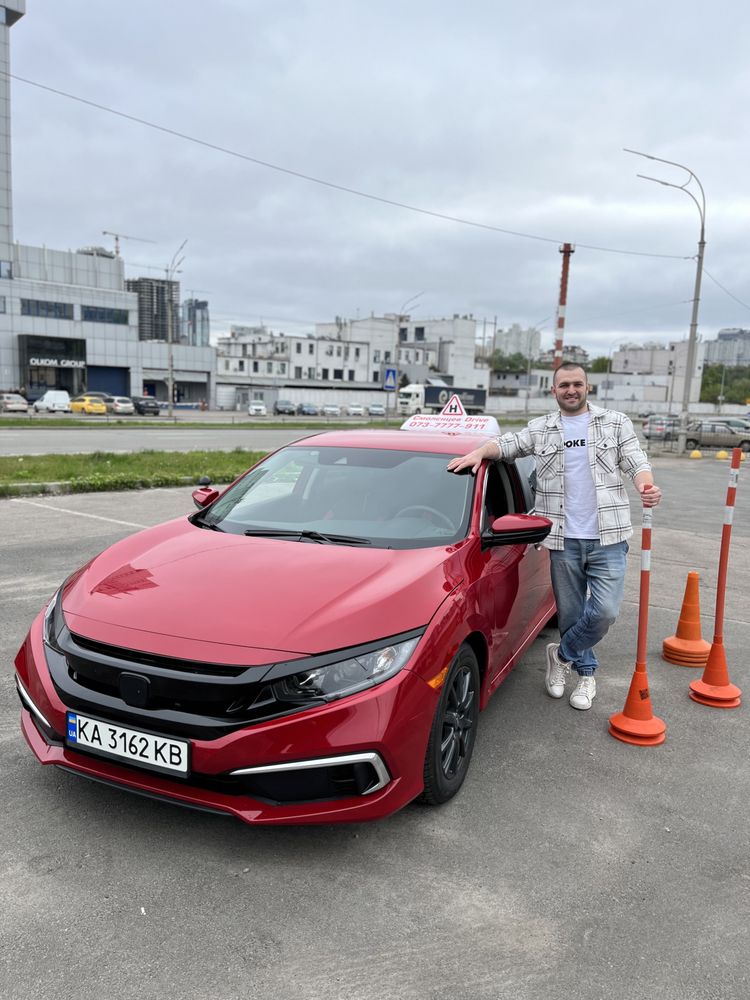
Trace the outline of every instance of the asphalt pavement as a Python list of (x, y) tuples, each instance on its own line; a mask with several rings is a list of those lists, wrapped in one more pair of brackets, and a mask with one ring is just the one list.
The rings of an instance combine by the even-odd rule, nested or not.
[(750, 744), (747, 715), (750, 698), (750, 462), (742, 464), (732, 533), (724, 637), (731, 680), (745, 690), (746, 705), (726, 712), (694, 704), (686, 687), (700, 672), (661, 661), (661, 640), (675, 631), (688, 570), (700, 572), (703, 636), (711, 640), (728, 464), (713, 459), (656, 458), (655, 475), (666, 496), (654, 515), (648, 665), (653, 711), (667, 722), (667, 743), (657, 748), (632, 748), (608, 736), (607, 717), (622, 709), (635, 662), (640, 568), (638, 529), (633, 539), (620, 621), (602, 643), (599, 690), (591, 712), (578, 712), (544, 694), (544, 646), (555, 634), (542, 634), (484, 711), (468, 781), (455, 800), (437, 809), (412, 805), (388, 820), (368, 825), (257, 829), (128, 795), (37, 764), (19, 732), (12, 659), (34, 615), (69, 571), (120, 537), (191, 510), (190, 489), (0, 500), (2, 535), (0, 640), (6, 666), (0, 685), (2, 907), (0, 911), (0, 995), (11, 1000), (45, 1000), (69, 995), (116, 1000), (246, 1000), (396, 1000), (746, 1000), (750, 992)]

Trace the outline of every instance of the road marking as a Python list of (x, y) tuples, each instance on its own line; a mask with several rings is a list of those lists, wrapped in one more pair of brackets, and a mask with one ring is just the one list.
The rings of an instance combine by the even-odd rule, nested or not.
[(12, 498), (11, 502), (21, 503), (51, 510), (103, 521), (120, 525), (138, 528), (147, 528), (147, 525), (115, 519), (103, 516), (86, 513), (43, 503), (17, 498)]

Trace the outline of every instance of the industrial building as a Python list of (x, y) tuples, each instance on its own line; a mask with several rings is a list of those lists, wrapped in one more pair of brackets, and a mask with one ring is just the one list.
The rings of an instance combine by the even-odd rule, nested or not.
[[(205, 343), (192, 346), (181, 342), (177, 335), (169, 345), (166, 324), (156, 303), (151, 313), (139, 314), (139, 288), (130, 291), (124, 275), (124, 263), (119, 254), (96, 246), (64, 251), (23, 245), (14, 241), (10, 134), (11, 122), (10, 36), (25, 13), (25, 0), (4, 0), (0, 6), (0, 389), (21, 389), (32, 401), (49, 388), (64, 388), (72, 395), (94, 389), (125, 395), (147, 393), (166, 401), (171, 359), (176, 401), (212, 400), (216, 352)], [(179, 309), (174, 314), (179, 332)]]

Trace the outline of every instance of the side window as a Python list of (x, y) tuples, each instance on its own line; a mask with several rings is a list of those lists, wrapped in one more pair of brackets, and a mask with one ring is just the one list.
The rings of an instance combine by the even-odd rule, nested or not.
[(519, 505), (515, 511), (527, 513), (535, 507), (537, 486), (536, 465), (535, 459), (530, 456), (524, 456), (515, 460), (514, 464), (518, 474), (519, 483), (522, 494), (519, 498)]
[(499, 462), (489, 464), (485, 481), (485, 491), (483, 509), (482, 530), (486, 529), (493, 520), (506, 514), (515, 512), (520, 509), (514, 497), (508, 469), (505, 463)]

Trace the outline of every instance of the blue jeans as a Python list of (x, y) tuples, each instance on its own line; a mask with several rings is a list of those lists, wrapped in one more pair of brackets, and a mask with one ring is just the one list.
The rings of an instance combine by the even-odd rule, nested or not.
[(561, 659), (570, 662), (580, 676), (593, 676), (598, 664), (593, 648), (605, 635), (617, 617), (623, 597), (628, 545), (625, 541), (603, 546), (595, 539), (565, 539), (564, 550), (551, 550), (551, 578), (557, 606), (558, 621), (561, 638), (559, 653)]

